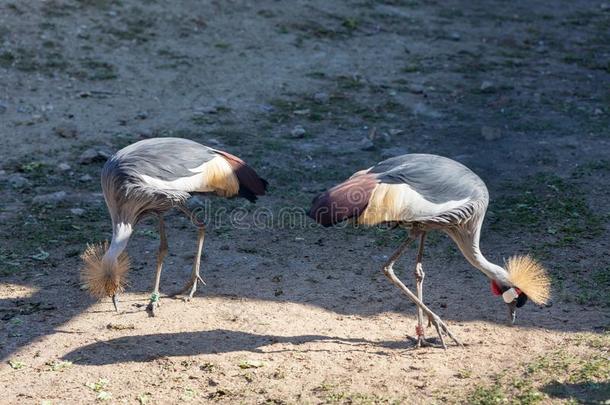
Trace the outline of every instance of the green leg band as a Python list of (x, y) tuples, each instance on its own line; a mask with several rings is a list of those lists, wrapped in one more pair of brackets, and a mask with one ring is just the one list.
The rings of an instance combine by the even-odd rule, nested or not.
[(160, 298), (160, 294), (155, 292), (151, 295), (150, 299), (152, 303), (158, 303)]

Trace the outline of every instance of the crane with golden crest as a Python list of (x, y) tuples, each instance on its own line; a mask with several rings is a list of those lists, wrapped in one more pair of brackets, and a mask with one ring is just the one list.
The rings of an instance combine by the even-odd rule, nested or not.
[[(384, 265), (383, 272), (418, 308), (418, 323), (416, 327), (417, 346), (429, 345), (424, 333), (424, 313), (437, 330), (442, 347), (446, 348), (443, 333), (462, 345), (443, 321), (423, 302), (423, 286), (424, 274), (422, 264), (425, 238), (427, 233), (434, 230), (441, 230), (452, 238), (468, 262), (481, 271), (491, 280), (492, 293), (500, 295), (508, 306), (511, 325), (515, 322), (516, 308), (523, 306), (529, 297), (536, 304), (545, 304), (550, 296), (550, 280), (544, 268), (530, 256), (515, 256), (509, 259), (503, 267), (488, 261), (482, 253), (479, 245), (482, 226), (489, 199), (487, 187), (480, 177), (462, 164), (444, 157), (426, 154), (406, 154), (383, 161), (368, 169), (357, 172), (348, 179), (316, 197), (308, 214), (323, 226), (330, 226), (348, 220), (364, 225), (392, 224), (410, 229), (409, 235)], [(419, 240), (415, 269), (416, 293), (412, 291), (396, 276), (393, 266), (411, 243)]]
[(168, 250), (164, 219), (164, 214), (175, 207), (184, 212), (198, 228), (197, 248), (190, 280), (176, 295), (188, 292), (188, 299), (192, 298), (199, 282), (204, 283), (200, 273), (200, 263), (205, 233), (205, 224), (197, 220), (185, 203), (193, 193), (210, 193), (225, 197), (241, 196), (252, 202), (256, 202), (257, 196), (264, 195), (267, 188), (267, 182), (259, 177), (256, 172), (241, 159), (226, 152), (211, 148), (187, 139), (177, 138), (154, 138), (137, 142), (120, 150), (107, 161), (102, 169), (101, 180), (104, 197), (112, 220), (112, 242), (89, 245), (82, 255), (84, 263), (82, 278), (85, 285), (93, 296), (100, 298), (110, 296), (117, 311), (118, 294), (124, 290), (129, 266), (129, 259), (125, 250), (135, 227), (142, 218), (150, 215), (158, 217), (160, 243), (157, 255), (154, 285), (148, 308), (154, 314), (159, 305), (159, 286), (163, 262)]

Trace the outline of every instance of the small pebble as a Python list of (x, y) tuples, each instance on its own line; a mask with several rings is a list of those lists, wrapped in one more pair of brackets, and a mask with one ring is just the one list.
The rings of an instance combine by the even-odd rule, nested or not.
[(75, 124), (67, 122), (59, 125), (53, 129), (56, 135), (57, 135), (64, 138), (77, 138), (78, 136), (78, 130)]
[(65, 163), (60, 163), (57, 167), (58, 170), (62, 172), (65, 172), (71, 170), (71, 166), (68, 164), (64, 162)]
[(79, 181), (84, 182), (88, 182), (92, 180), (92, 176), (88, 174), (85, 174), (79, 178)]
[(494, 86), (492, 82), (488, 81), (484, 81), (481, 83), (480, 90), (483, 91), (487, 91), (492, 90)]
[(262, 104), (258, 106), (262, 111), (267, 112), (272, 112), (276, 109), (271, 105), (266, 104)]
[(314, 94), (314, 101), (319, 104), (325, 104), (329, 102), (330, 100), (330, 98), (328, 94), (324, 92), (319, 92)]
[(110, 157), (110, 153), (100, 149), (89, 148), (83, 152), (79, 158), (79, 163), (84, 164), (89, 164), (95, 162), (101, 162), (106, 160)]
[(423, 86), (419, 84), (409, 84), (407, 88), (409, 92), (416, 94), (420, 94), (424, 93), (424, 86)]
[(483, 126), (481, 129), (481, 134), (485, 140), (490, 141), (496, 140), (502, 137), (502, 133), (500, 129), (498, 128), (491, 127), (487, 126)]
[(140, 138), (147, 139), (153, 137), (153, 133), (150, 129), (146, 128), (139, 128), (134, 131)]
[(40, 195), (33, 198), (32, 203), (39, 205), (55, 205), (66, 200), (67, 198), (67, 193), (64, 191), (60, 191), (52, 193)]
[(441, 118), (442, 114), (423, 103), (416, 103), (413, 107), (412, 109), (414, 114), (424, 116), (430, 118)]
[(365, 137), (360, 141), (359, 146), (360, 150), (367, 151), (371, 151), (375, 149), (375, 146), (372, 140), (367, 137)]
[(73, 215), (78, 216), (82, 216), (85, 212), (85, 210), (81, 208), (71, 208), (70, 211)]
[(306, 132), (306, 131), (303, 126), (299, 125), (297, 125), (291, 130), (290, 135), (293, 138), (302, 138), (305, 136)]
[(26, 178), (20, 174), (16, 173), (12, 174), (8, 176), (8, 181), (12, 188), (22, 188), (26, 187), (30, 185), (30, 181)]
[(218, 113), (218, 108), (214, 106), (207, 106), (203, 107), (199, 107), (195, 109), (196, 114), (197, 113), (208, 114), (214, 114)]

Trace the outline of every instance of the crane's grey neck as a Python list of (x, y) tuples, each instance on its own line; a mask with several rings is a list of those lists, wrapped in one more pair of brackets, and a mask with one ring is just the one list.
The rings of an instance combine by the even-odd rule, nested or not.
[(110, 263), (116, 263), (118, 257), (125, 249), (128, 243), (130, 237), (133, 231), (132, 224), (127, 222), (119, 222), (117, 223), (113, 223), (113, 235), (112, 240), (110, 246), (108, 250), (104, 256), (104, 260)]
[(452, 229), (446, 231), (456, 243), (464, 256), (472, 265), (480, 270), (490, 278), (497, 281), (503, 285), (511, 285), (508, 279), (508, 272), (502, 267), (492, 263), (487, 260), (482, 253), (479, 246), (480, 232), (480, 226), (475, 225), (468, 228), (468, 226)]

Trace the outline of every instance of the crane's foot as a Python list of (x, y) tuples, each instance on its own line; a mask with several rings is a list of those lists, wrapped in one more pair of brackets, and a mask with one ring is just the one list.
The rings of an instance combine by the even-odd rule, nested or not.
[(441, 343), (442, 348), (446, 350), (447, 348), (445, 343), (443, 334), (445, 334), (451, 338), (458, 346), (464, 346), (451, 332), (443, 321), (436, 315), (429, 315), (429, 318), (436, 329)]
[(155, 317), (158, 313), (159, 304), (158, 303), (154, 303), (150, 302), (149, 303), (146, 308), (146, 310), (148, 313), (150, 317)]
[(441, 347), (446, 350), (447, 348), (446, 344), (444, 340), (444, 335), (449, 336), (458, 346), (463, 346), (459, 340), (451, 333), (444, 322), (437, 315), (432, 312), (427, 314), (428, 320), (428, 327), (434, 325), (439, 337), (440, 344), (426, 339), (424, 326), (420, 322), (416, 327), (416, 337), (412, 338), (416, 345), (416, 348), (427, 347)]
[(437, 345), (427, 340), (426, 340), (423, 326), (419, 325), (417, 326), (416, 327), (416, 333), (417, 339), (416, 344), (416, 348), (427, 347), (435, 347), (439, 345)]
[(153, 292), (150, 298), (149, 304), (147, 305), (146, 310), (149, 314), (149, 316), (153, 317), (157, 315), (158, 313), (158, 309), (160, 306), (160, 294), (157, 292)]
[(438, 347), (438, 345), (434, 343), (427, 340), (426, 339), (425, 337), (421, 336), (419, 336), (417, 340), (416, 347), (416, 348), (427, 347)]
[(200, 282), (204, 285), (206, 285), (205, 281), (201, 277), (199, 274), (195, 274), (191, 279), (185, 286), (184, 288), (169, 296), (174, 297), (185, 294), (189, 292), (187, 298), (186, 296), (185, 301), (190, 301), (193, 297), (196, 291), (197, 287), (197, 283)]

